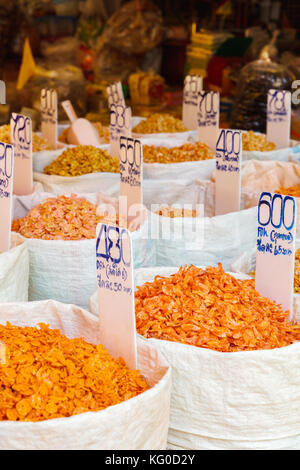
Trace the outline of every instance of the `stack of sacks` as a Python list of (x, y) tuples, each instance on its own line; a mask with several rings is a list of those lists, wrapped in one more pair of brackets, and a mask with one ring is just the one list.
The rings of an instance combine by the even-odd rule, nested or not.
[[(135, 284), (137, 288), (135, 295), (135, 307), (137, 332), (142, 335), (165, 356), (172, 367), (171, 409), (168, 442), (168, 449), (207, 449), (219, 450), (298, 449), (300, 442), (300, 432), (297, 412), (299, 405), (300, 375), (294, 376), (300, 358), (300, 326), (287, 322), (288, 312), (283, 312), (280, 306), (259, 295), (254, 288), (254, 281), (244, 274), (224, 273), (222, 266), (202, 268), (191, 267), (172, 267), (139, 269), (135, 273)], [(95, 315), (98, 311), (97, 298), (95, 294), (90, 303), (90, 309)], [(300, 313), (300, 304), (298, 300), (297, 309)]]
[(183, 262), (201, 265), (222, 262), (226, 270), (237, 256), (247, 249), (251, 249), (254, 245), (256, 240), (257, 210), (254, 208), (215, 217), (214, 192), (214, 184), (209, 181), (192, 180), (178, 180), (144, 180), (143, 187), (143, 193), (144, 203), (149, 212), (149, 237), (155, 245), (156, 261), (156, 266), (168, 266), (171, 262), (178, 265)]
[(99, 147), (87, 146), (74, 146), (61, 150), (54, 156), (49, 153), (45, 153), (42, 158), (34, 155), (33, 162), (34, 180), (42, 184), (44, 191), (58, 194), (66, 192), (96, 192), (99, 190), (103, 191), (112, 196), (116, 196), (119, 192), (119, 160), (110, 156), (107, 151), (108, 145)]
[[(97, 194), (91, 194), (63, 196), (56, 197), (52, 194), (42, 193), (36, 193), (28, 196), (14, 196), (13, 230), (17, 231), (24, 239), (29, 250), (30, 258), (29, 300), (41, 300), (50, 298), (60, 301), (86, 307), (90, 297), (97, 285), (96, 268), (96, 224), (102, 220), (96, 214)], [(147, 238), (143, 233), (148, 231), (146, 225), (132, 233), (134, 262), (136, 267), (144, 266), (144, 261), (149, 257), (149, 249), (147, 245)], [(144, 239), (146, 244), (141, 244)]]
[[(130, 450), (153, 449), (164, 450), (166, 446), (169, 420), (171, 377), (169, 365), (154, 347), (143, 340), (137, 342), (139, 371), (129, 370), (121, 359), (113, 359), (99, 344), (99, 320), (79, 307), (49, 300), (40, 302), (1, 304), (0, 309), (0, 339), (9, 343), (10, 355), (0, 369), (1, 390), (0, 397), (3, 404), (0, 411), (0, 449), (37, 449), (41, 450), (68, 449), (78, 450), (83, 449), (126, 449)], [(33, 371), (33, 375), (25, 373), (27, 363)], [(14, 371), (18, 380), (13, 390), (9, 385), (15, 382)], [(40, 370), (46, 370), (47, 379), (40, 376)], [(5, 327), (7, 320), (13, 325)], [(24, 349), (19, 348), (23, 340)]]
[(11, 247), (9, 251), (0, 253), (0, 302), (28, 301), (29, 264), (29, 255), (27, 247), (22, 237), (16, 234), (12, 234), (11, 241)]

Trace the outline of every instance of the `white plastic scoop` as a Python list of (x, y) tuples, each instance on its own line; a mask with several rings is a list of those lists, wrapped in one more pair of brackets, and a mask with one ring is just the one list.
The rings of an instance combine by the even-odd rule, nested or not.
[(92, 145), (97, 146), (101, 145), (101, 141), (98, 133), (95, 127), (87, 119), (81, 118), (77, 118), (77, 116), (71, 102), (67, 100), (61, 103), (65, 111), (71, 122), (71, 126), (68, 130), (67, 136), (69, 144), (78, 145)]

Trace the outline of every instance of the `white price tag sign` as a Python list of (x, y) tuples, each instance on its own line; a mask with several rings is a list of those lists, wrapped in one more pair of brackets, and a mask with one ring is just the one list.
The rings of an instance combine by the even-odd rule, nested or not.
[(132, 243), (130, 233), (127, 229), (101, 223), (97, 227), (96, 257), (99, 311), (100, 337), (100, 341), (107, 349), (110, 354), (114, 357), (122, 357), (130, 369), (137, 369), (136, 323), (135, 318), (134, 291), (132, 249)]
[(215, 201), (215, 211), (216, 215), (221, 215), (240, 210), (241, 175), (240, 171), (241, 167), (242, 141), (242, 136), (239, 130), (222, 129), (219, 134), (216, 146), (216, 168)]
[(1, 104), (5, 105), (6, 103), (6, 86), (4, 81), (0, 80), (0, 104)]
[(126, 106), (123, 91), (121, 82), (116, 82), (107, 87), (108, 103), (109, 110), (112, 104), (117, 105), (121, 105), (125, 107)]
[(41, 89), (41, 127), (42, 135), (51, 145), (55, 150), (57, 146), (57, 140), (58, 136), (57, 131), (58, 122), (57, 115), (57, 92), (53, 89)]
[(186, 75), (184, 82), (183, 99), (182, 116), (182, 120), (184, 124), (188, 129), (193, 130), (197, 130), (197, 115), (198, 93), (203, 89), (203, 79), (201, 76), (191, 75)]
[(276, 90), (272, 89), (268, 91), (267, 104), (267, 123), (266, 127), (267, 131), (267, 137), (268, 141), (274, 142), (277, 149), (289, 147), (291, 122), (291, 92), (284, 90)]
[(127, 208), (129, 212), (131, 205), (142, 205), (142, 180), (143, 176), (142, 171), (143, 166), (142, 149), (142, 145), (140, 141), (132, 138), (120, 137), (120, 195), (127, 197)]
[(255, 286), (256, 290), (262, 295), (282, 305), (283, 310), (290, 310), (289, 320), (292, 318), (294, 273), (295, 249), (297, 208), (294, 197), (263, 192), (260, 197), (258, 208), (258, 219), (257, 242), (256, 263)]
[(12, 113), (10, 124), (11, 130), (11, 141), (14, 147), (14, 194), (19, 195), (27, 195), (33, 193), (33, 185), (32, 142), (32, 123), (29, 117), (16, 113)]
[(119, 158), (120, 144), (120, 136), (131, 137), (131, 110), (129, 107), (125, 107), (121, 105), (116, 105), (112, 104), (110, 108), (110, 155), (114, 156)]
[(208, 145), (209, 148), (213, 151), (215, 151), (217, 138), (219, 133), (219, 120), (220, 98), (218, 92), (212, 92), (200, 91), (198, 97), (197, 115), (198, 133), (198, 140)]
[(12, 213), (13, 176), (14, 156), (13, 145), (0, 142), (0, 212), (1, 216), (0, 233), (0, 252), (8, 251), (10, 248)]

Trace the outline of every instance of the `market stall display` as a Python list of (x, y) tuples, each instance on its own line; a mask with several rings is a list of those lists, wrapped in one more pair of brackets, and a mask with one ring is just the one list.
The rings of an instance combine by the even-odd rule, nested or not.
[[(102, 144), (108, 144), (109, 142), (109, 129), (107, 126), (103, 126), (100, 122), (96, 122), (92, 123), (98, 132)], [(69, 128), (67, 126), (61, 133), (58, 138), (59, 142), (61, 142), (65, 144), (71, 144), (71, 143), (68, 138), (68, 132)]]
[[(121, 360), (111, 358), (99, 345), (98, 322), (92, 315), (76, 306), (63, 304), (52, 300), (42, 302), (1, 304), (0, 309), (0, 339), (9, 341), (11, 352), (7, 364), (0, 367), (5, 387), (1, 389), (2, 398), (6, 396), (8, 387), (15, 385), (10, 404), (10, 411), (6, 409), (10, 419), (22, 419), (27, 422), (18, 421), (14, 422), (0, 421), (1, 448), (12, 449), (28, 448), (37, 449), (113, 449), (117, 446), (123, 449), (165, 449), (168, 426), (171, 377), (169, 365), (156, 350), (143, 341), (138, 340), (138, 365), (140, 372), (128, 371)], [(32, 347), (36, 354), (37, 362), (32, 362), (32, 351), (16, 349), (16, 337), (12, 334), (19, 331), (25, 332), (18, 340), (26, 345), (30, 341), (35, 342)], [(28, 366), (15, 384), (15, 373), (18, 369), (18, 356), (23, 357), (23, 363)], [(33, 382), (29, 383), (28, 367), (36, 368), (39, 364), (43, 365)], [(99, 383), (103, 378), (103, 393), (99, 394)], [(72, 409), (75, 415), (67, 418), (58, 418), (62, 415), (69, 416)], [(27, 390), (35, 390), (30, 400)], [(123, 385), (118, 393), (118, 386), (123, 380)], [(88, 386), (91, 391), (88, 396), (85, 391)], [(6, 418), (1, 407), (1, 419)], [(90, 403), (90, 409), (99, 411), (86, 412)], [(4, 373), (7, 368), (12, 372), (8, 375)], [(47, 323), (49, 327), (43, 327), (40, 323)], [(113, 371), (112, 366), (115, 371), (114, 378), (110, 375)], [(129, 397), (140, 393), (133, 400)], [(131, 385), (125, 379), (130, 377)], [(109, 371), (104, 368), (110, 364)], [(144, 420), (139, 420), (142, 413)], [(11, 323), (5, 328), (6, 322)], [(117, 405), (105, 407), (114, 403)], [(56, 384), (54, 389), (52, 383)]]

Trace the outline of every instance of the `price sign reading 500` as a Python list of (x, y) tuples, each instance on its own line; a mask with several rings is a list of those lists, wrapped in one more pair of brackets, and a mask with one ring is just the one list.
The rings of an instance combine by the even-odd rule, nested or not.
[(120, 228), (111, 226), (107, 226), (104, 224), (102, 224), (97, 240), (96, 249), (96, 254), (97, 258), (104, 258), (107, 262), (111, 262), (115, 264), (123, 263), (127, 267), (131, 267), (130, 255), (127, 259), (123, 247), (126, 238), (128, 242), (128, 235), (127, 230)]
[(258, 223), (263, 227), (271, 223), (272, 227), (275, 229), (281, 229), (283, 228), (289, 231), (293, 229), (295, 223), (296, 207), (294, 198), (290, 196), (283, 196), (279, 194), (272, 194), (268, 192), (263, 192), (260, 197), (258, 208)]
[(124, 164), (128, 163), (132, 167), (140, 168), (141, 166), (142, 155), (141, 148), (141, 142), (135, 139), (122, 137), (120, 139), (120, 161)]

